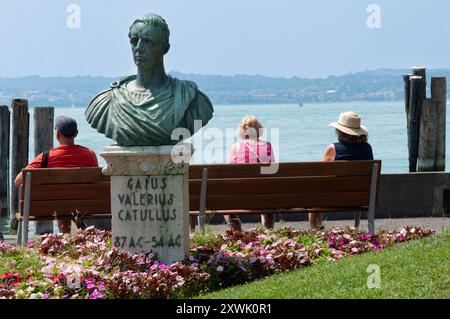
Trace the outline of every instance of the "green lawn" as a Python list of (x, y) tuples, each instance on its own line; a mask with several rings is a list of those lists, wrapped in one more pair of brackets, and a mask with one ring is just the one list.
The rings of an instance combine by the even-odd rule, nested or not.
[[(450, 298), (450, 231), (443, 234), (401, 244), (378, 252), (349, 257), (333, 262), (327, 262), (287, 273), (279, 274), (247, 284), (203, 295), (199, 298)], [(371, 289), (367, 288), (367, 280), (371, 274), (366, 271), (370, 264), (380, 265), (381, 287)]]

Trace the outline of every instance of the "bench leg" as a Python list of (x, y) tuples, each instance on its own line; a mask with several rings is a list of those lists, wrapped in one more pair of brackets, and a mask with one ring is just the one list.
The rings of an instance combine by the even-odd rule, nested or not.
[(17, 239), (16, 243), (18, 247), (19, 246), (22, 244), (22, 221), (19, 220), (18, 222), (17, 235)]
[(361, 216), (362, 215), (361, 211), (357, 212), (355, 214), (355, 221), (354, 226), (355, 228), (359, 228), (360, 224)]
[(275, 213), (264, 213), (262, 214), (261, 215), (261, 222), (264, 228), (268, 229), (272, 229), (274, 228), (275, 220)]
[(22, 243), (24, 244), (28, 243), (29, 227), (29, 219), (26, 213), (25, 215), (22, 222)]
[(207, 182), (208, 169), (207, 168), (203, 168), (202, 174), (200, 199), (199, 216), (198, 220), (199, 224), (200, 232), (205, 235), (205, 227), (206, 217), (205, 213), (206, 207)]
[(377, 180), (379, 168), (379, 164), (378, 163), (374, 163), (372, 170), (371, 184), (370, 191), (369, 203), (368, 212), (368, 231), (372, 233), (375, 233), (375, 224), (374, 220), (375, 214), (376, 190), (377, 185), (378, 181)]
[(28, 231), (30, 210), (31, 190), (31, 172), (27, 172), (25, 176), (25, 181), (24, 202), (23, 218), (22, 223), (22, 243), (25, 244), (28, 242)]
[(193, 234), (195, 231), (195, 230), (197, 223), (197, 217), (195, 216), (191, 216), (189, 217), (190, 221), (190, 229)]
[(373, 209), (369, 209), (368, 214), (368, 231), (372, 233), (375, 233), (375, 221), (374, 223), (375, 210)]

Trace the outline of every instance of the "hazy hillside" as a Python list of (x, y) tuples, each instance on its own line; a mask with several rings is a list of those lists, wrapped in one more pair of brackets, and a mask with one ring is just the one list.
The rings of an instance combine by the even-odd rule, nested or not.
[[(177, 77), (194, 81), (210, 97), (214, 104), (281, 103), (300, 103), (350, 101), (361, 100), (372, 101), (403, 100), (403, 81), (401, 75), (410, 70), (402, 70), (380, 69), (318, 79), (310, 79), (297, 77), (289, 78), (275, 78), (257, 75), (237, 75), (231, 76), (187, 74), (172, 72), (171, 74)], [(18, 97), (28, 99), (31, 107), (36, 106), (44, 106), (65, 107), (73, 105), (79, 107), (85, 107), (98, 92), (107, 88), (117, 78), (97, 77), (49, 77), (29, 76), (16, 78), (0, 78), (0, 105), (10, 105), (12, 99)], [(431, 76), (450, 76), (450, 69), (428, 70), (428, 83)]]

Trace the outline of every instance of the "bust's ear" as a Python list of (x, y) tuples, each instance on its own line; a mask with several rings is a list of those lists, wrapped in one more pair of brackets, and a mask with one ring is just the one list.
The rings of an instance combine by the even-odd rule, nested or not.
[(169, 42), (163, 52), (165, 56), (166, 53), (167, 54), (170, 48), (170, 45)]

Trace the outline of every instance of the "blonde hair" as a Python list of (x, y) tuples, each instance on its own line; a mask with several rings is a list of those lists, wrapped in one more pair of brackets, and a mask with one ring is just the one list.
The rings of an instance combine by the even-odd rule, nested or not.
[[(246, 115), (248, 116), (243, 117), (237, 129), (237, 133), (240, 138), (245, 139), (256, 136), (256, 138), (259, 138), (262, 134), (262, 126), (258, 119), (255, 116), (251, 115)], [(251, 130), (250, 134), (246, 133), (247, 129), (251, 129)]]

